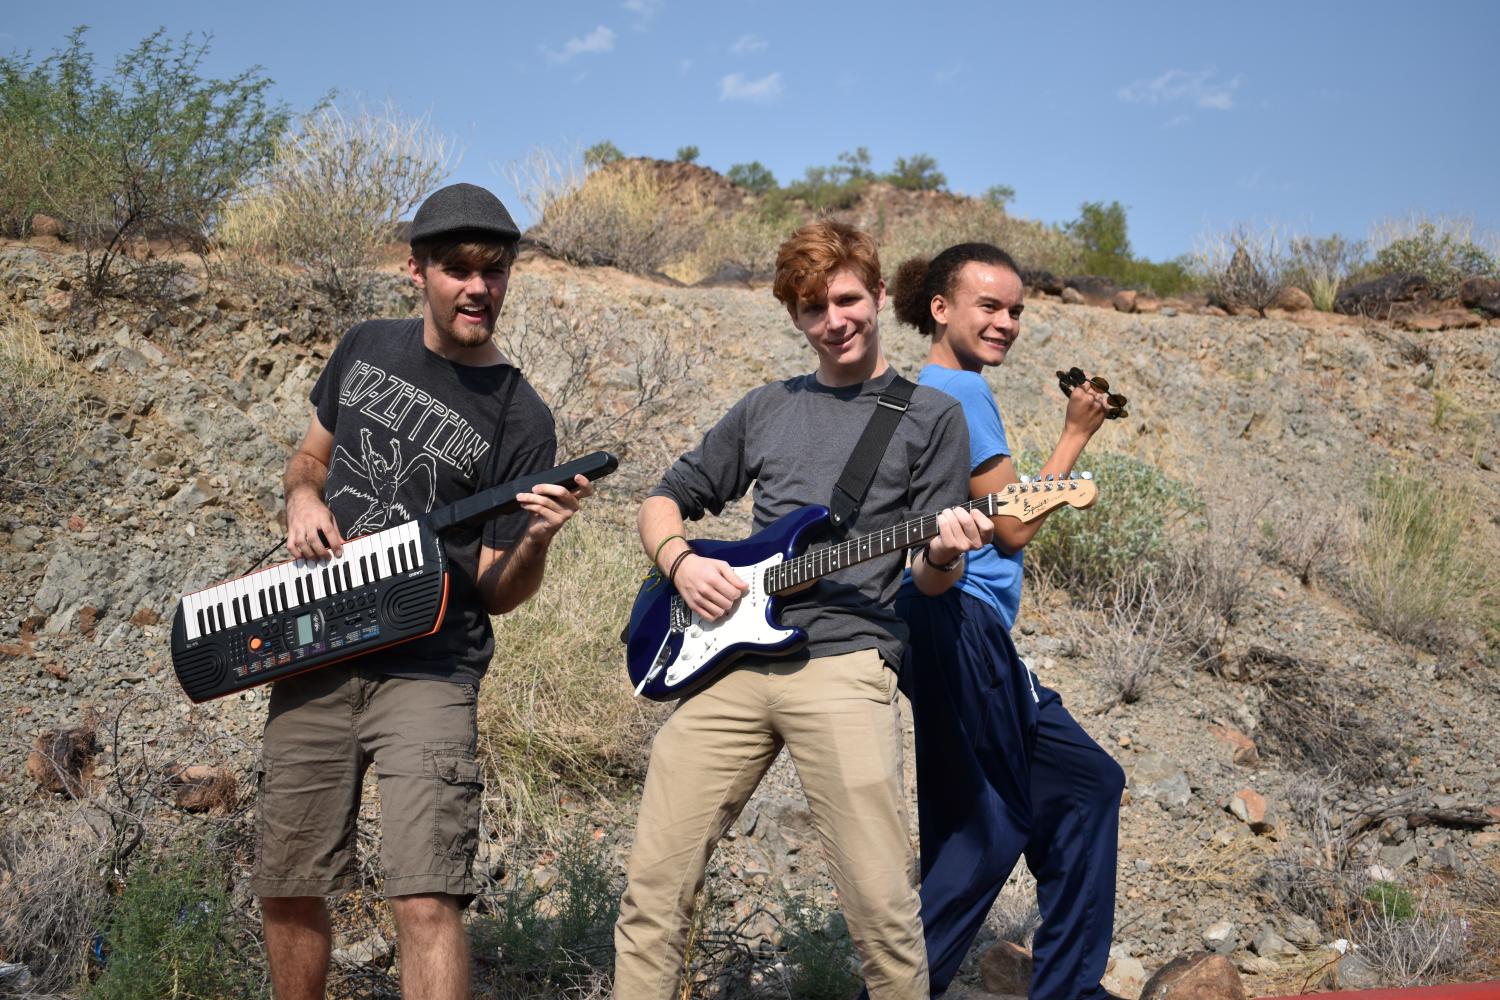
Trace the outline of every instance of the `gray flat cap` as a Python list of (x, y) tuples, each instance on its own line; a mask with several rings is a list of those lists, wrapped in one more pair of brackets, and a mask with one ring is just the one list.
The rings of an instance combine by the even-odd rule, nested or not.
[(502, 240), (519, 239), (520, 231), (502, 202), (491, 192), (474, 184), (458, 183), (434, 191), (417, 209), (409, 231), (409, 239), (412, 243), (433, 237), (462, 231), (480, 233)]

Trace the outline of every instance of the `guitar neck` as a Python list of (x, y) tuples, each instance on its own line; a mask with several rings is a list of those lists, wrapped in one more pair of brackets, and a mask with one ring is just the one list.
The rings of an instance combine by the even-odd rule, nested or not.
[[(938, 535), (937, 513), (923, 515), (894, 526), (858, 536), (796, 556), (766, 570), (764, 581), (766, 591), (773, 594), (786, 592), (846, 567), (919, 545)], [(1087, 507), (1098, 493), (1088, 473), (1083, 478), (1045, 480), (1016, 484), (960, 505), (965, 509), (980, 512), (990, 517), (1005, 515), (1027, 522), (1060, 505)]]

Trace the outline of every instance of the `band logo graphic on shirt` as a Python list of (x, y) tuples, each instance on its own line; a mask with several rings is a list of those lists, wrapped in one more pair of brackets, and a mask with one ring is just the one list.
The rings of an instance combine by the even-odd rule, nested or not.
[(331, 506), (338, 498), (349, 496), (365, 501), (368, 506), (355, 522), (343, 532), (346, 536), (353, 537), (378, 531), (388, 526), (403, 523), (432, 510), (436, 494), (437, 468), (432, 454), (420, 454), (403, 464), (401, 442), (398, 438), (390, 438), (389, 458), (379, 452), (373, 446), (371, 430), (363, 427), (360, 431), (361, 455), (358, 461), (343, 447), (335, 447), (332, 463), (346, 481), (326, 498)]
[(480, 461), (490, 448), (488, 438), (475, 430), (463, 416), (437, 399), (406, 381), (364, 361), (356, 361), (345, 376), (339, 390), (340, 406), (356, 407), (368, 418), (418, 446), (425, 454), (454, 468), (467, 478), (473, 477)]

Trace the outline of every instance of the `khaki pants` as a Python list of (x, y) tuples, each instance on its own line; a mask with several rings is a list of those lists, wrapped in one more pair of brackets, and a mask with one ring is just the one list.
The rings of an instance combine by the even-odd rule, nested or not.
[(652, 1000), (676, 996), (696, 897), (704, 883), (706, 864), (716, 845), (742, 809), (784, 745), (797, 770), (834, 879), (872, 1000), (928, 997), (927, 967), (901, 778), (901, 743), (895, 699), (896, 677), (873, 649), (803, 662), (736, 667), (681, 703), (655, 737), (616, 932), (615, 1000)]

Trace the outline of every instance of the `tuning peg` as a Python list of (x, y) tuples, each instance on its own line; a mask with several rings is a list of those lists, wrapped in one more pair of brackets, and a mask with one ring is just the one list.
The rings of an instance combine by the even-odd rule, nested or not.
[(1069, 478), (1072, 480), (1076, 480), (1079, 478), (1079, 474), (1076, 470), (1069, 473)]
[(1093, 473), (1090, 471), (1085, 471), (1081, 473), (1081, 478), (1086, 481), (1089, 481), (1093, 479)]
[(1025, 485), (1032, 483), (1032, 477), (1024, 474), (1020, 476), (1020, 484)]

